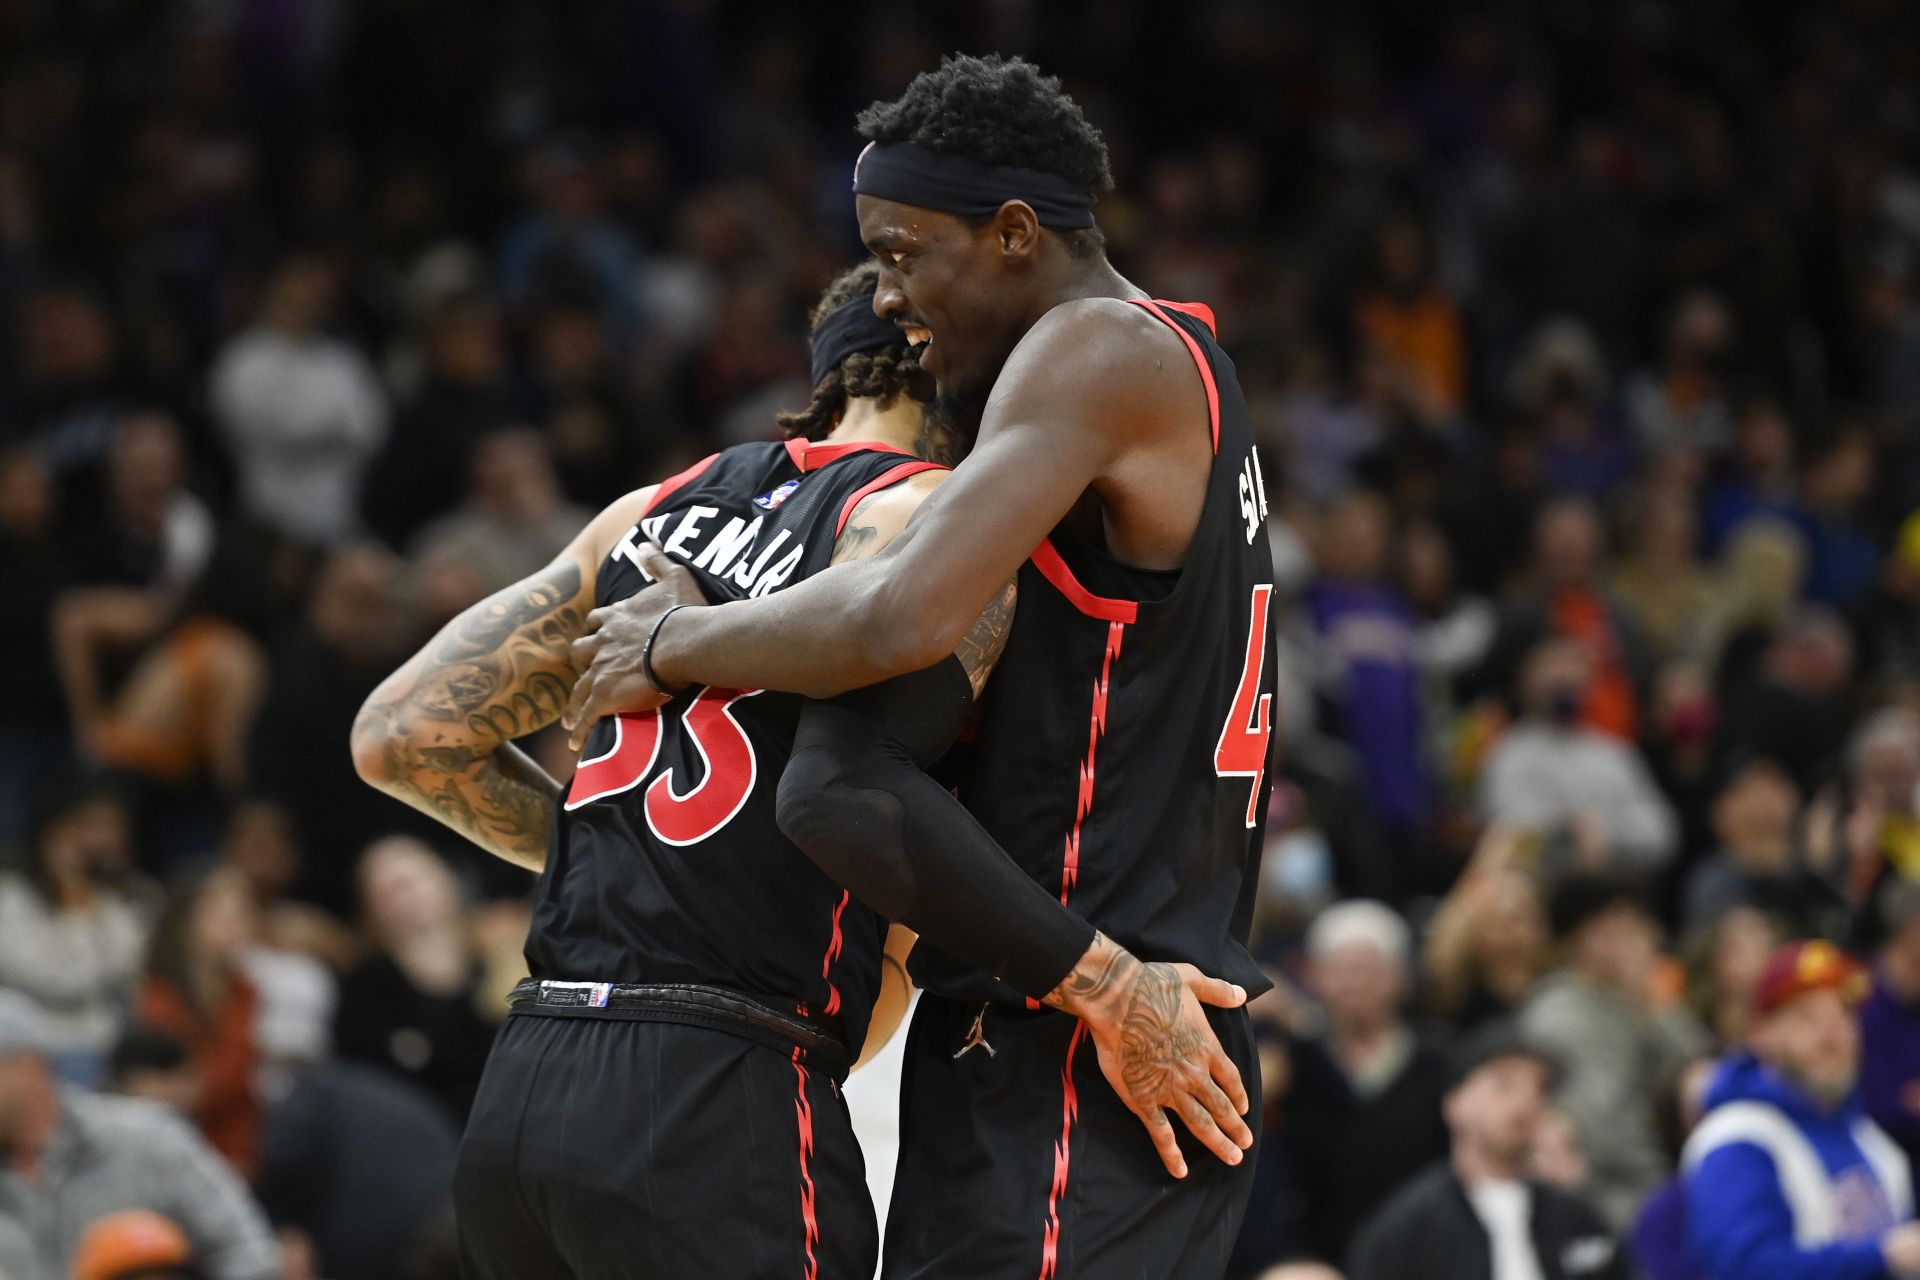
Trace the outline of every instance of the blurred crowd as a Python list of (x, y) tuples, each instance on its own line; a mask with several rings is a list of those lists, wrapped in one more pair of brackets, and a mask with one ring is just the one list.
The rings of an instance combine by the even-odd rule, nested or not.
[[(353, 712), (381, 675), (459, 609), (539, 566), (604, 502), (719, 446), (771, 434), (774, 409), (805, 403), (804, 309), (859, 251), (851, 214), (852, 115), (952, 49), (1021, 51), (1063, 78), (1108, 138), (1119, 190), (1098, 212), (1117, 265), (1156, 294), (1213, 305), (1260, 431), (1280, 576), (1281, 730), (1256, 942), (1281, 984), (1261, 1005), (1267, 1142), (1235, 1276), (1392, 1278), (1432, 1261), (1398, 1242), (1463, 1229), (1474, 1278), (1920, 1275), (1907, 1165), (1854, 1127), (1920, 1153), (1920, 559), (1920, 10), (1899, 0), (1421, 5), (1402, 0), (780, 5), (733, 0), (0, 1), (0, 1160), (0, 1274), (160, 1275), (413, 1277), (451, 1274), (444, 1192), (459, 1127), (520, 957), (526, 880), (357, 782), (345, 746)], [(1765, 1167), (1824, 1167), (1850, 1209), (1821, 1221), (1850, 1261), (1763, 1272), (1752, 1250), (1813, 1239), (1733, 1123), (1760, 1107), (1808, 1143)], [(564, 777), (564, 742), (527, 744)]]

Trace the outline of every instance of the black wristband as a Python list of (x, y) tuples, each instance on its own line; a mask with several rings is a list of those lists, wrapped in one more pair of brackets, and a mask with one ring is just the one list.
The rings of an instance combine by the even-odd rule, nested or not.
[(644, 644), (641, 657), (642, 670), (647, 679), (663, 694), (674, 695), (691, 686), (683, 685), (676, 689), (670, 689), (659, 676), (653, 664), (653, 652), (657, 638), (668, 619), (681, 609), (691, 606), (684, 602), (670, 607), (656, 620)]

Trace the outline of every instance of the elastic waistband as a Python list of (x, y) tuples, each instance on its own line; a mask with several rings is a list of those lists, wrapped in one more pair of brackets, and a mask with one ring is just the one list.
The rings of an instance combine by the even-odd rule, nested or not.
[(508, 996), (509, 1014), (657, 1022), (699, 1026), (753, 1040), (783, 1052), (800, 1049), (808, 1061), (842, 1081), (852, 1066), (847, 1048), (831, 1035), (792, 1016), (781, 1014), (736, 992), (700, 984), (623, 984), (526, 978), (517, 984)]

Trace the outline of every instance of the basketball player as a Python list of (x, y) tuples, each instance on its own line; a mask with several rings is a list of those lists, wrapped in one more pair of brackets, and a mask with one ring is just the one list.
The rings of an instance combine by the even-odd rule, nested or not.
[[(1272, 582), (1260, 469), (1244, 399), (1204, 306), (1153, 301), (1110, 266), (1091, 209), (1111, 184), (1103, 142), (1058, 84), (1018, 59), (952, 57), (858, 120), (867, 142), (853, 176), (861, 235), (883, 269), (874, 307), (913, 337), (944, 398), (972, 403), (982, 414), (976, 447), (885, 551), (763, 599), (706, 608), (679, 580), (600, 612), (566, 719), (577, 734), (601, 714), (651, 705), (694, 682), (831, 695), (933, 664), (949, 653), (1010, 575), (1018, 574), (1019, 604), (963, 795), (980, 824), (1033, 878), (1142, 959), (1187, 961), (1256, 993), (1269, 985), (1245, 950), (1265, 807), (1274, 675), (1268, 651)], [(1114, 1093), (1100, 1088), (1082, 1042), (1100, 1033), (976, 975), (923, 941), (912, 965), (926, 991), (909, 1036), (899, 1164), (885, 1247), (887, 1277), (1218, 1277), (1244, 1214), (1252, 1162), (1185, 1161), (1186, 1139), (1143, 1097), (1163, 1081), (1159, 1048), (1128, 1054)], [(1211, 1022), (1250, 1085), (1258, 1076), (1245, 1011), (1210, 1011)], [(1151, 1144), (1136, 1130), (1129, 1109), (1149, 1120)]]
[[(369, 698), (355, 724), (355, 759), (362, 776), (507, 859), (543, 873), (527, 955), (534, 977), (517, 989), (468, 1126), (455, 1186), (463, 1267), (468, 1277), (871, 1277), (879, 1248), (860, 1157), (837, 1086), (874, 1013), (885, 923), (779, 837), (775, 790), (798, 732), (906, 751), (919, 786), (947, 797), (919, 768), (945, 750), (1005, 639), (1011, 583), (951, 657), (927, 671), (827, 707), (753, 690), (708, 689), (665, 712), (621, 716), (596, 728), (566, 794), (510, 742), (557, 717), (571, 684), (570, 647), (592, 602), (613, 602), (648, 585), (642, 562), (680, 562), (717, 601), (763, 597), (847, 557), (881, 548), (947, 472), (916, 455), (944, 447), (924, 404), (932, 390), (895, 327), (871, 311), (877, 269), (869, 263), (835, 283), (816, 315), (814, 404), (786, 421), (798, 435), (783, 444), (737, 446), (609, 506), (546, 571), (466, 611)], [(1063, 980), (1081, 958), (1151, 971), (1107, 944), (996, 849), (914, 859), (891, 905), (945, 946), (1063, 1008), (1101, 1019), (1102, 1011)], [(818, 798), (804, 808), (814, 821), (835, 822), (836, 803)], [(955, 891), (957, 881), (990, 887), (985, 901)], [(1217, 1000), (1245, 996), (1192, 977)]]

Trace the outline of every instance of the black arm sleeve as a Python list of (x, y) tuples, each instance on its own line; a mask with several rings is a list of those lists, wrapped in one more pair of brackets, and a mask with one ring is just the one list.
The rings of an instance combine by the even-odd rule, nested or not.
[(827, 873), (875, 911), (908, 926), (935, 946), (1037, 998), (1057, 987), (1092, 943), (1095, 931), (1020, 869), (960, 803), (924, 771), (957, 737), (971, 702), (971, 683), (957, 658), (937, 666), (805, 707), (778, 794), (777, 815), (781, 831)]

